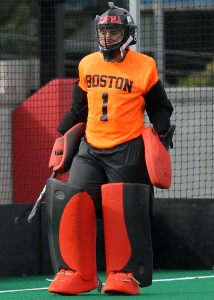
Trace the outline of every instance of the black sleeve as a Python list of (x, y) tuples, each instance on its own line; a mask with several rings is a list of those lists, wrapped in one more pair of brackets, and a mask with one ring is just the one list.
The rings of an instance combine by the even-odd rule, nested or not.
[(79, 80), (74, 83), (74, 86), (72, 94), (72, 104), (71, 108), (64, 116), (57, 128), (58, 132), (62, 133), (60, 134), (65, 134), (68, 130), (79, 122), (86, 122), (87, 118), (88, 111), (87, 98), (87, 93), (81, 89), (78, 85)]
[(150, 122), (151, 122), (158, 133), (158, 134), (162, 134), (166, 133), (170, 126), (170, 118), (173, 111), (173, 108), (170, 101), (167, 97), (165, 90), (160, 80), (149, 90), (149, 92), (148, 93), (144, 95), (146, 105), (145, 106)]

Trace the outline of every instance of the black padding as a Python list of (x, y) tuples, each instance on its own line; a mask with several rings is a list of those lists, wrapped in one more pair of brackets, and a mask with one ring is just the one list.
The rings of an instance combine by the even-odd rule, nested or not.
[[(34, 275), (39, 275), (40, 267), (40, 218), (39, 213), (30, 225), (27, 220), (27, 216), (30, 212), (33, 206), (32, 204), (8, 204), (6, 205), (0, 205), (0, 277), (19, 276)], [(21, 216), (17, 223), (14, 221), (17, 216)], [(0, 278), (0, 287), (3, 287), (3, 282)]]
[(58, 272), (60, 268), (69, 268), (62, 258), (59, 247), (59, 229), (61, 217), (65, 207), (68, 202), (72, 197), (78, 193), (83, 192), (81, 188), (74, 186), (71, 187), (68, 183), (64, 182), (54, 179), (50, 179), (47, 181), (46, 198), (46, 205), (47, 223), (47, 227), (49, 244), (51, 260), (54, 273)]
[(50, 253), (49, 249), (49, 245), (47, 231), (47, 221), (46, 208), (46, 204), (44, 203), (43, 202), (40, 208), (41, 214), (40, 220), (41, 218), (41, 223), (40, 242), (40, 274), (53, 274), (53, 269), (51, 261)]
[(202, 270), (213, 269), (214, 255), (214, 236), (213, 232), (214, 224), (214, 203), (213, 198), (208, 199), (190, 198), (161, 198), (156, 200), (156, 216), (151, 219), (152, 238), (153, 242), (154, 256), (154, 266), (158, 269), (172, 269), (176, 270), (183, 269), (189, 269)]
[(123, 271), (132, 271), (136, 279), (140, 282), (140, 286), (143, 287), (148, 286), (152, 284), (153, 262), (153, 255), (151, 235), (150, 224), (150, 214), (149, 214), (152, 195), (152, 190), (150, 186), (145, 184), (134, 184), (124, 183), (124, 197), (123, 201), (124, 209), (124, 218), (129, 238), (130, 243), (132, 250), (132, 254), (126, 266), (124, 266)]

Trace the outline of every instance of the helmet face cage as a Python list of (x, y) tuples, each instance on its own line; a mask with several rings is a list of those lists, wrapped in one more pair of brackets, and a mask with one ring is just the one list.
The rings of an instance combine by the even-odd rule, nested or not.
[[(122, 8), (114, 7), (106, 12), (100, 16), (96, 16), (95, 23), (96, 21), (96, 29), (100, 51), (103, 53), (105, 61), (109, 61), (113, 59), (117, 52), (125, 49), (128, 45), (132, 45), (136, 44), (137, 40), (137, 27), (134, 23), (133, 19), (129, 12)], [(106, 35), (108, 30), (108, 36)], [(121, 32), (121, 34), (118, 33)]]
[(113, 48), (118, 45), (123, 41), (124, 35), (124, 30), (123, 26), (116, 25), (110, 26), (106, 25), (97, 26), (97, 33), (99, 45), (106, 48), (106, 49), (110, 49)]

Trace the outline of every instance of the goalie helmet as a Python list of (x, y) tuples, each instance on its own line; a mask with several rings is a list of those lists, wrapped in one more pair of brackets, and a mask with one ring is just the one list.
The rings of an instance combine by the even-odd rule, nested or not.
[(130, 13), (126, 10), (122, 8), (115, 6), (113, 2), (108, 2), (110, 9), (104, 13), (100, 16), (97, 15), (95, 19), (96, 25), (96, 29), (98, 40), (98, 42), (101, 53), (103, 53), (104, 59), (105, 61), (109, 61), (113, 60), (116, 56), (119, 51), (123, 58), (123, 50), (127, 48), (130, 45), (136, 44), (137, 40), (137, 35), (138, 29), (134, 22), (134, 21)]

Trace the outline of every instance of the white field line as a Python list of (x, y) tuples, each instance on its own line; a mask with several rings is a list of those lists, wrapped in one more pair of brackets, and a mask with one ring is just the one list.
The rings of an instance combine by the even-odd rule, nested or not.
[(179, 278), (163, 279), (157, 279), (152, 281), (155, 282), (160, 282), (175, 281), (180, 281), (184, 280), (183, 281), (187, 280), (200, 279), (214, 278), (214, 275), (209, 275), (211, 276), (203, 276), (187, 277)]
[[(198, 279), (207, 279), (214, 278), (214, 275), (209, 275), (211, 276), (199, 276), (189, 277), (177, 278), (161, 279), (156, 279), (152, 281), (154, 282), (163, 282), (178, 281), (182, 281)], [(8, 290), (0, 290), (0, 293), (12, 293), (17, 292), (34, 291), (46, 290), (49, 288), (47, 287), (43, 287), (39, 288), (34, 288), (24, 289)]]
[(20, 292), (31, 291), (46, 290), (49, 288), (47, 287), (44, 287), (40, 288), (35, 288), (23, 289), (9, 290), (5, 290), (1, 291), (0, 289), (0, 293), (9, 293)]

